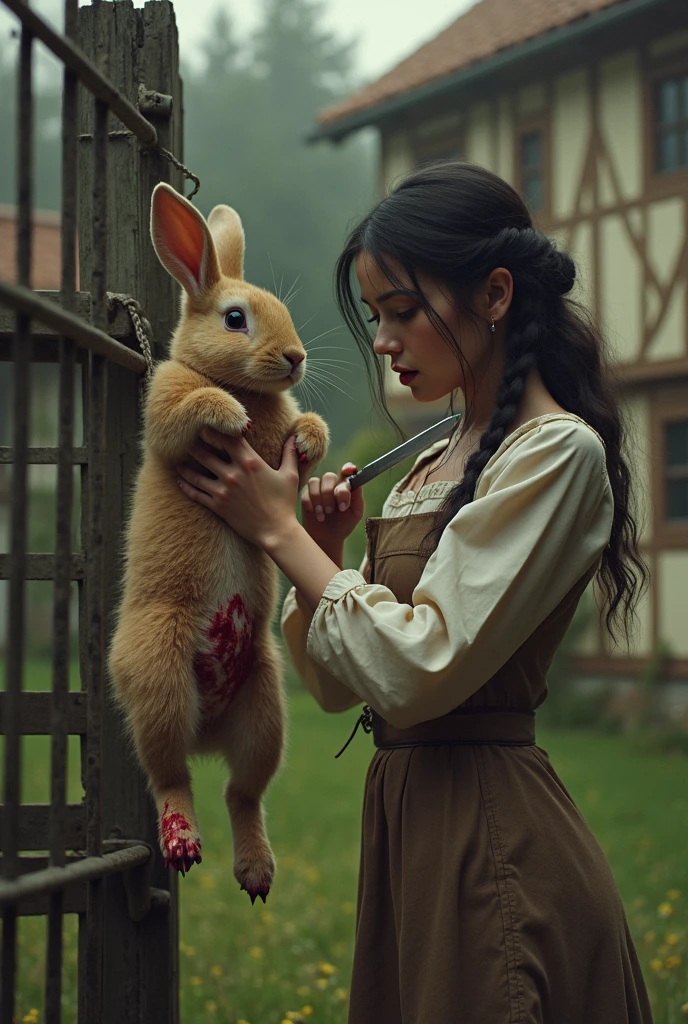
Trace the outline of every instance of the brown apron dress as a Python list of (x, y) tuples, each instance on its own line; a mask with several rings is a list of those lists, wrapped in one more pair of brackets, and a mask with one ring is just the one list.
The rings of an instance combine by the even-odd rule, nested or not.
[[(603, 852), (542, 748), (535, 744), (535, 709), (546, 697), (546, 672), (582, 593), (598, 566), (593, 566), (548, 618), (496, 674), (450, 715), (403, 730), (391, 727), (367, 707), (361, 720), (377, 748), (368, 771), (365, 789), (355, 948), (348, 1024), (652, 1024), (650, 1004), (618, 889)], [(386, 585), (400, 602), (409, 603), (431, 551), (420, 552), (421, 542), (438, 512), (367, 519), (369, 581)]]

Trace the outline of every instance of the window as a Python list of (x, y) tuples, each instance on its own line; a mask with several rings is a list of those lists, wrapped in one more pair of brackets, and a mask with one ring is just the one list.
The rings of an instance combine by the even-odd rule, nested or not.
[(688, 168), (688, 72), (673, 77), (663, 79), (657, 83), (655, 97), (655, 170), (660, 173), (667, 173)]
[(688, 419), (664, 422), (664, 432), (665, 516), (667, 523), (688, 524)]
[(545, 209), (545, 193), (544, 136), (541, 130), (524, 132), (520, 137), (520, 149), (519, 153), (521, 190), (531, 210), (536, 213)]

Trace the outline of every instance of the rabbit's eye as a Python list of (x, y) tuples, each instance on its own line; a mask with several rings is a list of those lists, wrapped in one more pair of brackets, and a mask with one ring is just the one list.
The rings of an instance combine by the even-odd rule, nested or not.
[(244, 330), (247, 326), (246, 318), (244, 312), (238, 308), (233, 308), (224, 313), (224, 323), (226, 328), (231, 331)]

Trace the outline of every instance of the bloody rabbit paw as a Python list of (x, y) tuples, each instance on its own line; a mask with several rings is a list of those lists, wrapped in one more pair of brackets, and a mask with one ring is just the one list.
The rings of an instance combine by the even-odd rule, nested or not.
[(169, 805), (166, 801), (160, 823), (161, 847), (165, 860), (165, 866), (174, 868), (184, 876), (194, 863), (198, 864), (202, 862), (200, 836), (196, 828), (192, 826), (183, 814), (169, 810)]

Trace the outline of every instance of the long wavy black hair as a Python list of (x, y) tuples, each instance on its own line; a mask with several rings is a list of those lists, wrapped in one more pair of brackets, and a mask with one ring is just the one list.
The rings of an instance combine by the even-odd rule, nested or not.
[[(456, 355), (465, 374), (471, 371), (452, 332), (423, 294), (417, 274), (426, 274), (451, 295), (456, 309), (467, 321), (477, 322), (471, 299), (495, 267), (506, 267), (514, 279), (513, 297), (507, 320), (506, 359), (491, 421), (467, 462), (463, 477), (442, 502), (438, 523), (427, 537), (437, 539), (462, 506), (472, 501), (479, 476), (504, 439), (523, 396), (528, 374), (536, 366), (548, 391), (562, 408), (582, 418), (598, 432), (605, 444), (607, 468), (614, 499), (613, 528), (596, 577), (606, 606), (605, 625), (614, 642), (619, 622), (628, 644), (637, 603), (648, 582), (648, 571), (638, 549), (638, 529), (631, 507), (631, 476), (623, 453), (626, 431), (619, 405), (618, 385), (608, 360), (604, 341), (585, 309), (567, 297), (575, 281), (575, 266), (571, 258), (533, 226), (529, 212), (516, 191), (499, 177), (480, 167), (450, 161), (420, 170), (401, 181), (352, 231), (336, 264), (335, 285), (338, 306), (364, 357), (376, 404), (401, 436), (402, 432), (385, 406), (382, 362), (373, 355), (371, 335), (360, 302), (352, 288), (352, 267), (358, 254), (365, 251), (395, 287), (405, 287), (397, 268), (401, 268), (420, 297), (419, 306)], [(461, 430), (472, 423), (473, 409), (468, 404)], [(373, 386), (371, 367), (377, 376), (377, 395)], [(453, 393), (448, 406), (454, 411)]]

